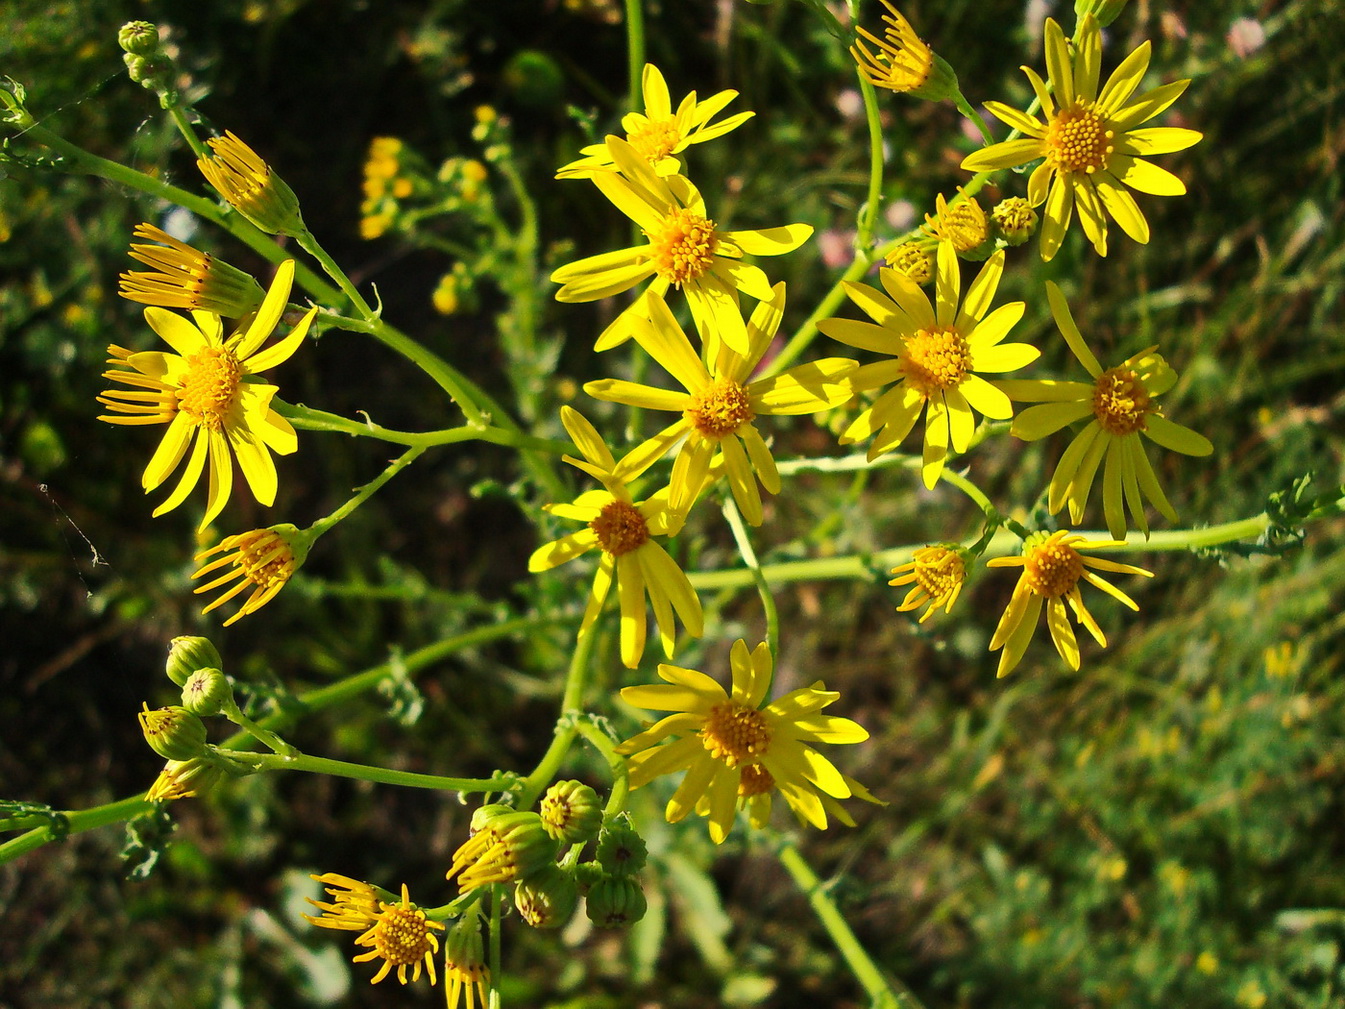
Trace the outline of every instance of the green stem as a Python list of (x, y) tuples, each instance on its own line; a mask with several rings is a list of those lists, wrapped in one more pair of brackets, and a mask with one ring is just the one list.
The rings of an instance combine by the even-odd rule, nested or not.
[(381, 474), (372, 481), (360, 488), (356, 494), (336, 510), (326, 517), (312, 524), (307, 531), (315, 539), (325, 533), (333, 526), (347, 517), (398, 473), (425, 451), (425, 446), (413, 446), (389, 464)]
[(589, 719), (583, 718), (576, 721), (576, 729), (580, 735), (597, 749), (606, 761), (612, 773), (613, 781), (608, 800), (604, 808), (604, 819), (609, 818), (624, 810), (629, 788), (629, 774), (626, 760), (616, 752), (615, 745), (609, 736), (597, 725)]
[(298, 755), (298, 751), (275, 733), (261, 726), (242, 712), (230, 696), (226, 701), (221, 714), (277, 754), (288, 759)]
[(645, 41), (643, 0), (626, 0), (625, 5), (627, 36), (629, 87), (629, 109), (634, 110), (643, 108), (642, 83), (642, 74), (645, 61)]
[[(78, 833), (132, 818), (147, 811), (151, 806), (140, 794), (88, 809), (66, 813), (66, 828), (60, 836)], [(50, 826), (41, 826), (0, 844), (0, 865), (10, 861), (54, 839)]]
[(331, 279), (335, 281), (346, 298), (368, 322), (377, 322), (377, 315), (361, 295), (347, 275), (325, 250), (310, 232), (306, 230), (295, 238), (300, 247), (316, 259)]
[(923, 1009), (923, 1005), (906, 987), (887, 978), (860, 943), (840, 910), (830, 896), (822, 881), (793, 844), (785, 843), (776, 854), (780, 862), (805, 895), (822, 925), (871, 1000), (872, 1009)]
[(863, 72), (857, 70), (861, 93), (865, 108), (870, 145), (869, 158), (869, 183), (867, 200), (859, 221), (854, 245), (858, 256), (866, 253), (872, 242), (881, 196), (884, 163), (882, 131), (875, 88)]
[(567, 674), (561, 705), (561, 717), (557, 724), (552, 742), (534, 770), (524, 781), (515, 804), (517, 809), (526, 810), (533, 804), (554, 778), (579, 731), (577, 725), (587, 681), (591, 655), (597, 635), (595, 627), (590, 627), (589, 632), (578, 637)]
[(289, 770), (330, 775), (379, 783), (444, 791), (485, 792), (508, 791), (518, 780), (511, 774), (499, 774), (487, 779), (448, 777), (396, 770), (297, 753), (292, 755), (260, 753), (248, 751), (219, 748), (219, 754), (259, 770)]
[(180, 105), (176, 104), (168, 108), (170, 115), (178, 129), (198, 159), (211, 157), (211, 152), (205, 144), (199, 137)]
[(734, 500), (730, 494), (724, 498), (723, 510), (740, 553), (755, 582), (762, 602), (766, 623), (766, 639), (772, 655), (779, 656), (779, 621), (777, 608), (767, 580), (752, 546), (748, 532)]
[[(489, 961), (489, 986), (488, 1003), (489, 1009), (500, 1009), (501, 1002), (500, 985), (502, 977), (502, 941), (501, 930), (503, 886), (491, 886), (491, 902), (488, 939), (489, 947), (488, 955)], [(445, 977), (445, 986), (449, 982)]]
[(526, 435), (515, 429), (487, 426), (465, 426), (429, 432), (406, 432), (385, 428), (369, 420), (361, 422), (330, 413), (273, 399), (272, 406), (298, 429), (342, 433), (357, 436), (368, 436), (399, 445), (425, 448), (476, 440), (535, 453), (554, 455), (573, 454), (576, 450), (572, 443)]
[(953, 98), (954, 103), (960, 113), (977, 127), (983, 139), (988, 146), (995, 143), (994, 137), (984, 119), (977, 114), (963, 94), (959, 90)]

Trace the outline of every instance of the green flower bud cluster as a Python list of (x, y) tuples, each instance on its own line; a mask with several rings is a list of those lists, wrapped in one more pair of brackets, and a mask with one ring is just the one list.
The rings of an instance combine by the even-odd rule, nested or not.
[(627, 814), (621, 814), (605, 824), (598, 837), (595, 860), (575, 866), (575, 876), (586, 899), (586, 914), (594, 925), (604, 928), (620, 928), (629, 926), (643, 918), (647, 909), (647, 902), (637, 876), (647, 860), (647, 848), (643, 840), (630, 824)]
[(1026, 242), (1036, 231), (1039, 216), (1026, 199), (1019, 197), (1009, 197), (999, 202), (991, 211), (992, 234), (998, 247), (1017, 246)]
[(1100, 27), (1106, 27), (1115, 21), (1129, 0), (1075, 0), (1074, 6), (1077, 19), (1081, 22), (1090, 12), (1095, 17)]
[(179, 100), (178, 93), (172, 85), (173, 63), (161, 49), (157, 25), (143, 21), (132, 21), (125, 24), (118, 32), (118, 43), (124, 51), (123, 58), (131, 79), (145, 88), (158, 93), (161, 106), (166, 109), (176, 106)]

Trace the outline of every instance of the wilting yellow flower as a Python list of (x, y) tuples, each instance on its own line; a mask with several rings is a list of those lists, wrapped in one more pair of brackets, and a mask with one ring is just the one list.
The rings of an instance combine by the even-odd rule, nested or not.
[(302, 915), (311, 924), (325, 928), (364, 932), (374, 925), (381, 913), (378, 891), (368, 883), (335, 873), (325, 873), (320, 875), (312, 874), (311, 878), (321, 883), (328, 884), (324, 889), (327, 894), (335, 898), (335, 902), (326, 902), (305, 898), (307, 902), (313, 905), (321, 911), (320, 916)]
[[(553, 271), (550, 280), (563, 285), (555, 297), (562, 302), (588, 302), (618, 294), (652, 277), (648, 293), (664, 296), (671, 285), (682, 288), (701, 331), (714, 328), (725, 342), (744, 355), (748, 350), (746, 330), (739, 306), (739, 291), (762, 301), (771, 299), (771, 285), (762, 271), (741, 261), (743, 255), (779, 255), (795, 250), (812, 234), (812, 226), (797, 224), (780, 227), (727, 232), (718, 230), (696, 188), (682, 176), (659, 177), (629, 142), (610, 136), (605, 144), (620, 173), (595, 173), (593, 183), (645, 233), (648, 243), (583, 259)], [(633, 318), (646, 309), (638, 300), (600, 335), (596, 348), (602, 350), (618, 345), (632, 335)]]
[(207, 311), (228, 318), (241, 318), (256, 308), (264, 299), (264, 291), (253, 277), (212, 256), (174, 238), (153, 225), (142, 223), (135, 228), (134, 235), (160, 244), (131, 244), (130, 256), (156, 269), (157, 272), (130, 271), (120, 274), (120, 295), (131, 301), (170, 308)]
[(681, 518), (668, 507), (666, 494), (660, 493), (640, 502), (633, 501), (628, 485), (665, 453), (667, 445), (654, 439), (643, 443), (617, 462), (592, 425), (575, 410), (562, 406), (562, 421), (584, 458), (563, 458), (602, 482), (605, 489), (584, 492), (570, 504), (547, 504), (546, 510), (559, 517), (585, 523), (584, 529), (537, 548), (529, 560), (530, 572), (550, 570), (598, 547), (602, 553), (579, 632), (580, 636), (589, 632), (613, 583), (618, 582), (620, 609), (620, 641), (622, 661), (631, 669), (637, 666), (643, 653), (647, 631), (645, 595), (652, 607), (665, 653), (671, 658), (675, 640), (673, 616), (674, 611), (694, 638), (704, 633), (701, 605), (685, 574), (653, 537), (674, 535), (681, 527)]
[(221, 758), (210, 752), (182, 761), (169, 759), (144, 798), (151, 802), (173, 801), (207, 792), (229, 772), (229, 765)]
[(451, 881), (456, 874), (461, 892), (487, 885), (511, 882), (525, 878), (548, 866), (554, 866), (560, 843), (548, 833), (538, 813), (501, 808), (497, 811), (478, 812), (479, 829), (455, 851), (446, 878)]
[(420, 978), (422, 964), (428, 969), (431, 986), (437, 982), (435, 962), (440, 943), (433, 930), (443, 930), (445, 925), (427, 919), (423, 911), (410, 903), (407, 885), (402, 884), (400, 903), (378, 902), (379, 912), (371, 927), (355, 940), (355, 945), (372, 947), (368, 952), (353, 957), (353, 962), (365, 962), (381, 958), (384, 962), (370, 982), (379, 983), (396, 966), (398, 981), (403, 985), (407, 983), (407, 967), (413, 967), (411, 980), (416, 982)]
[(1003, 677), (1013, 670), (1021, 659), (1033, 635), (1043, 604), (1047, 605), (1048, 626), (1058, 652), (1072, 669), (1077, 670), (1081, 664), (1078, 643), (1067, 616), (1066, 600), (1078, 620), (1102, 647), (1106, 646), (1105, 636), (1084, 603), (1077, 584), (1084, 579), (1137, 612), (1139, 607), (1130, 597), (1096, 574), (1094, 570), (1152, 576), (1151, 572), (1138, 567), (1083, 555), (1081, 551), (1120, 546), (1118, 541), (1091, 541), (1078, 534), (1058, 531), (1049, 535), (1038, 533), (1028, 539), (1020, 556), (990, 559), (987, 567), (1023, 567), (1023, 572), (990, 643), (990, 651), (1003, 648), (996, 676)]
[(752, 825), (760, 830), (768, 823), (772, 792), (777, 788), (800, 820), (825, 830), (828, 813), (850, 826), (854, 822), (836, 800), (852, 796), (876, 802), (866, 789), (840, 772), (809, 744), (822, 743), (857, 743), (869, 738), (866, 729), (850, 719), (816, 714), (839, 698), (838, 692), (826, 691), (820, 681), (794, 691), (762, 707), (773, 676), (773, 659), (764, 641), (751, 652), (741, 638), (730, 649), (731, 693), (704, 672), (660, 663), (657, 674), (669, 685), (632, 686), (621, 689), (622, 699), (639, 708), (675, 712), (618, 746), (616, 752), (627, 755), (631, 788), (638, 788), (663, 774), (687, 772), (665, 810), (668, 822), (678, 822), (692, 810), (707, 818), (710, 835), (716, 844), (725, 841), (740, 803), (748, 809)]
[(103, 377), (132, 386), (134, 391), (108, 390), (97, 400), (113, 412), (98, 419), (120, 425), (169, 425), (141, 480), (146, 493), (160, 486), (192, 449), (176, 489), (152, 512), (156, 517), (180, 505), (197, 483), (210, 456), (209, 498), (200, 526), (203, 530), (223, 509), (232, 491), (232, 450), (257, 501), (268, 506), (273, 503), (278, 481), (271, 453), (290, 454), (298, 449), (294, 428), (269, 405), (278, 388), (248, 379), (287, 360), (303, 342), (317, 309), (311, 309), (288, 336), (264, 350), (259, 349), (280, 320), (292, 285), (295, 261), (282, 262), (264, 301), (247, 328), (224, 340), (220, 316), (202, 311), (193, 312), (192, 321), (159, 307), (146, 308), (147, 323), (178, 353), (135, 352), (113, 345), (109, 347), (111, 369)]
[(936, 195), (936, 211), (934, 215), (926, 214), (922, 232), (939, 241), (950, 243), (958, 254), (967, 254), (985, 246), (990, 236), (990, 224), (984, 210), (974, 196), (967, 196), (955, 203), (950, 207), (941, 193)]
[(903, 242), (895, 247), (885, 258), (887, 265), (898, 272), (903, 274), (920, 286), (927, 286), (935, 277), (935, 262), (934, 245), (924, 240)]
[(1185, 150), (1203, 138), (1198, 131), (1174, 128), (1137, 128), (1165, 111), (1185, 90), (1190, 80), (1181, 80), (1154, 88), (1131, 100), (1149, 65), (1151, 45), (1147, 40), (1119, 65), (1098, 93), (1102, 41), (1097, 21), (1090, 13), (1081, 20), (1073, 42), (1073, 59), (1059, 24), (1048, 18), (1044, 29), (1049, 88), (1031, 68), (1022, 67), (1038, 98), (1045, 121), (997, 102), (986, 102), (986, 109), (1025, 136), (989, 146), (963, 160), (962, 169), (977, 172), (1013, 167), (1044, 158), (1028, 179), (1028, 198), (1033, 207), (1044, 204), (1040, 249), (1044, 261), (1055, 256), (1076, 207), (1085, 234), (1099, 255), (1107, 255), (1107, 214), (1136, 242), (1148, 243), (1150, 227), (1128, 189), (1159, 196), (1183, 195), (1186, 187), (1178, 177), (1146, 160), (1145, 156)]
[(1071, 523), (1078, 525), (1082, 518), (1096, 472), (1103, 461), (1103, 506), (1109, 533), (1118, 540), (1126, 537), (1126, 509), (1147, 539), (1149, 532), (1143, 501), (1148, 500), (1170, 521), (1177, 522), (1177, 514), (1165, 496), (1145, 452), (1141, 434), (1165, 448), (1190, 456), (1205, 456), (1214, 451), (1209, 439), (1166, 418), (1155, 400), (1175, 385), (1178, 376), (1152, 346), (1105, 371), (1086, 345), (1058, 286), (1047, 280), (1048, 297), (1055, 320), (1075, 356), (1095, 382), (1029, 381), (1007, 383), (1014, 399), (1048, 402), (1024, 410), (1015, 419), (1010, 433), (1027, 441), (1037, 440), (1087, 416), (1092, 418), (1063, 454), (1050, 483), (1048, 507), (1052, 515), (1068, 503)]
[(216, 554), (226, 554), (197, 569), (190, 577), (198, 579), (226, 567), (231, 569), (211, 581), (193, 588), (195, 594), (213, 591), (237, 579), (236, 583), (202, 610), (207, 613), (251, 587), (253, 591), (236, 613), (223, 623), (228, 626), (262, 607), (278, 594), (305, 559), (312, 540), (292, 525), (282, 524), (227, 537), (214, 547), (197, 554), (195, 559), (198, 563)]
[[(861, 25), (855, 29), (860, 37), (850, 48), (850, 52), (863, 76), (875, 86), (931, 100), (942, 100), (958, 94), (956, 77), (951, 68), (922, 41), (907, 20), (889, 0), (881, 0), (888, 13), (883, 15), (884, 36), (879, 38)], [(862, 39), (866, 39), (877, 47), (876, 52), (868, 48)]]
[[(668, 88), (662, 73), (653, 64), (645, 64), (642, 75), (642, 88), (645, 104), (645, 114), (631, 112), (622, 118), (622, 128), (626, 134), (625, 139), (644, 160), (662, 177), (677, 173), (681, 165), (677, 155), (690, 145), (714, 139), (731, 131), (753, 116), (751, 111), (742, 112), (715, 123), (709, 121), (738, 96), (735, 90), (721, 91), (703, 101), (698, 101), (694, 91), (683, 98), (675, 111), (672, 106)], [(590, 178), (599, 172), (610, 172), (619, 170), (604, 143), (581, 148), (584, 157), (559, 168), (556, 178)]]
[(1014, 414), (1010, 400), (997, 383), (980, 378), (979, 373), (1001, 373), (1019, 369), (1039, 357), (1039, 350), (1025, 343), (1001, 343), (1024, 313), (1024, 302), (1005, 304), (986, 315), (1003, 271), (1003, 250), (990, 257), (961, 300), (959, 263), (951, 244), (944, 242), (938, 248), (934, 307), (913, 280), (888, 268), (879, 271), (886, 295), (864, 284), (845, 282), (845, 291), (876, 323), (834, 319), (820, 321), (819, 330), (847, 345), (892, 356), (890, 360), (860, 367), (847, 378), (857, 391), (895, 384), (848, 426), (839, 439), (843, 445), (874, 437), (867, 454), (871, 460), (897, 447), (908, 435), (922, 411), (926, 413), (922, 475), (926, 488), (936, 486), (950, 447), (960, 454), (968, 449), (975, 425), (973, 409), (992, 419), (1009, 419)]
[(447, 1009), (456, 1009), (464, 995), (466, 1009), (486, 1009), (489, 996), (490, 974), (485, 955), (478, 916), (470, 911), (461, 921), (450, 930), (445, 941), (445, 989)]
[(215, 154), (197, 160), (198, 167), (207, 180), (238, 212), (263, 231), (295, 237), (306, 234), (307, 230), (301, 218), (298, 200), (293, 192), (251, 148), (228, 130), (223, 138), (211, 138), (208, 142)]
[(634, 335), (638, 343), (684, 387), (685, 393), (611, 378), (587, 383), (583, 390), (597, 399), (648, 409), (678, 412), (681, 418), (654, 437), (668, 447), (683, 442), (671, 474), (668, 501), (670, 509), (685, 516), (706, 484), (714, 454), (720, 451), (735, 500), (749, 523), (758, 526), (764, 518), (756, 478), (772, 494), (780, 493), (780, 479), (769, 449), (752, 422), (759, 416), (811, 414), (847, 401), (853, 391), (839, 380), (857, 366), (853, 360), (832, 358), (801, 365), (774, 377), (747, 381), (770, 345), (783, 315), (785, 285), (775, 284), (773, 299), (759, 303), (747, 328), (749, 349), (744, 356), (706, 333), (707, 343), (717, 347), (713, 369), (707, 369), (661, 297), (649, 296), (650, 320), (638, 319)]
[(943, 544), (924, 546), (916, 550), (911, 561), (893, 568), (890, 573), (898, 576), (887, 583), (892, 586), (914, 585), (897, 608), (898, 612), (907, 612), (929, 603), (918, 622), (925, 623), (941, 606), (945, 613), (950, 612), (962, 589), (966, 575), (964, 552), (958, 548)]

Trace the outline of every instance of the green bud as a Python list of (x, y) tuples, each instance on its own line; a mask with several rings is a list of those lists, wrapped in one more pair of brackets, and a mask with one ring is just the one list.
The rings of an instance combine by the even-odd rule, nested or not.
[(118, 31), (118, 43), (127, 53), (139, 56), (150, 56), (159, 49), (159, 34), (156, 24), (144, 21), (129, 21)]
[(515, 812), (514, 808), (504, 804), (494, 803), (484, 805), (475, 810), (470, 821), (469, 832), (474, 835), (489, 825), (494, 818), (506, 814)]
[(995, 234), (1005, 245), (1012, 246), (1020, 245), (1027, 241), (1036, 230), (1038, 219), (1037, 213), (1026, 200), (1020, 197), (1010, 197), (999, 202), (991, 211), (991, 218)]
[(936, 53), (931, 53), (932, 60), (928, 75), (922, 83), (910, 89), (909, 93), (916, 97), (930, 101), (941, 101), (955, 98), (961, 94), (956, 74), (951, 65)]
[(464, 892), (479, 886), (522, 879), (553, 863), (558, 852), (557, 842), (547, 834), (537, 813), (510, 810), (484, 818), (482, 826), (455, 852), (447, 877), (458, 875), (459, 888)]
[(200, 718), (184, 707), (171, 706), (151, 711), (146, 704), (138, 717), (146, 740), (155, 752), (169, 760), (185, 761), (202, 754), (206, 748), (206, 728)]
[(1115, 21), (1129, 0), (1075, 0), (1075, 12), (1081, 29), (1084, 18), (1091, 13), (1095, 18), (1099, 27), (1106, 27)]
[(517, 883), (515, 890), (515, 906), (526, 923), (535, 928), (551, 929), (563, 926), (571, 917), (578, 901), (578, 886), (573, 876), (553, 864), (545, 867)]
[(603, 814), (602, 805), (595, 790), (582, 782), (571, 780), (554, 783), (547, 791), (540, 802), (540, 814), (544, 827), (550, 835), (565, 844), (585, 843), (593, 838), (601, 827)]
[(596, 926), (606, 928), (618, 928), (630, 926), (643, 918), (647, 909), (647, 902), (639, 883), (630, 877), (605, 876), (591, 887), (586, 900), (586, 914)]
[(232, 690), (228, 679), (220, 670), (208, 668), (198, 670), (191, 675), (184, 686), (182, 693), (182, 706), (199, 716), (210, 716), (219, 714), (223, 711), (234, 706)]
[(478, 915), (474, 912), (470, 912), (448, 931), (444, 944), (446, 985), (447, 991), (456, 995), (457, 989), (450, 986), (450, 977), (465, 990), (470, 1004), (476, 987), (489, 982), (489, 971), (485, 955)]
[(574, 867), (573, 875), (581, 892), (587, 894), (593, 886), (606, 876), (600, 864), (596, 861), (582, 862)]
[(171, 640), (166, 666), (166, 675), (180, 687), (184, 686), (193, 673), (203, 668), (222, 669), (222, 660), (216, 648), (207, 638), (198, 636), (180, 636)]
[(622, 818), (605, 825), (599, 836), (596, 853), (598, 861), (605, 872), (614, 876), (630, 876), (639, 872), (647, 861), (647, 846), (635, 830)]

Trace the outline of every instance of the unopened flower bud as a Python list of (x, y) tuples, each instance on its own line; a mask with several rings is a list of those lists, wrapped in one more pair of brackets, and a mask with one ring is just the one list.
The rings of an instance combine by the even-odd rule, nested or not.
[(1036, 230), (1038, 219), (1038, 214), (1026, 199), (1019, 197), (1010, 197), (999, 202), (990, 212), (996, 236), (1009, 246), (1021, 245), (1029, 239)]
[(563, 926), (571, 917), (578, 901), (578, 886), (573, 875), (554, 865), (544, 867), (524, 880), (518, 882), (515, 889), (515, 906), (526, 923), (535, 928), (551, 929)]
[(627, 927), (644, 918), (647, 908), (647, 902), (638, 881), (626, 876), (605, 876), (591, 887), (586, 899), (586, 914), (597, 927), (609, 928)]
[(207, 638), (198, 636), (180, 636), (171, 640), (169, 653), (166, 664), (166, 674), (178, 686), (184, 686), (193, 673), (202, 668), (221, 669), (223, 664), (219, 653), (215, 647)]
[(587, 894), (592, 887), (607, 875), (597, 861), (589, 861), (581, 863), (574, 867), (573, 875), (581, 892)]
[(458, 875), (460, 890), (466, 891), (479, 886), (525, 878), (554, 861), (558, 850), (557, 842), (546, 833), (538, 813), (512, 811), (491, 816), (478, 831), (455, 852), (447, 878)]
[(291, 189), (258, 154), (231, 132), (226, 131), (225, 136), (210, 139), (208, 143), (214, 153), (210, 157), (198, 159), (198, 166), (205, 178), (238, 212), (263, 231), (295, 237), (308, 234), (300, 213), (299, 201)]
[(505, 804), (493, 803), (484, 805), (475, 810), (471, 818), (469, 826), (469, 834), (474, 835), (484, 829), (495, 817), (514, 812), (514, 808)]
[(638, 873), (647, 861), (647, 846), (636, 831), (623, 818), (605, 825), (599, 837), (596, 853), (598, 861), (606, 873), (616, 876), (629, 876)]
[(487, 1003), (490, 974), (485, 955), (478, 915), (470, 912), (449, 931), (445, 940), (444, 983), (451, 1005), (456, 1004), (459, 995), (465, 992), (468, 1006), (479, 1005), (484, 1009)]
[(146, 799), (153, 802), (169, 801), (194, 796), (210, 790), (229, 770), (228, 765), (209, 754), (185, 761), (169, 760), (156, 780), (146, 794)]
[(885, 257), (889, 267), (906, 276), (920, 286), (926, 286), (934, 279), (935, 265), (933, 250), (927, 242), (908, 241), (900, 244)]
[(544, 827), (550, 835), (565, 844), (585, 843), (595, 836), (602, 824), (602, 805), (595, 790), (582, 782), (570, 780), (555, 783), (547, 791), (540, 802), (540, 813)]
[(138, 717), (146, 740), (154, 751), (169, 760), (185, 761), (202, 754), (206, 745), (206, 728), (200, 718), (184, 707), (172, 706), (150, 711), (146, 703)]
[(130, 21), (123, 25), (118, 32), (118, 43), (126, 53), (141, 56), (150, 56), (159, 49), (159, 33), (156, 24), (144, 21)]
[(225, 709), (233, 706), (233, 698), (231, 686), (226, 676), (219, 669), (201, 669), (194, 672), (182, 689), (182, 706), (196, 715), (204, 717), (218, 714)]
[(1099, 27), (1106, 27), (1115, 21), (1129, 0), (1075, 0), (1074, 6), (1077, 19), (1081, 23), (1086, 16), (1091, 13), (1096, 19)]

